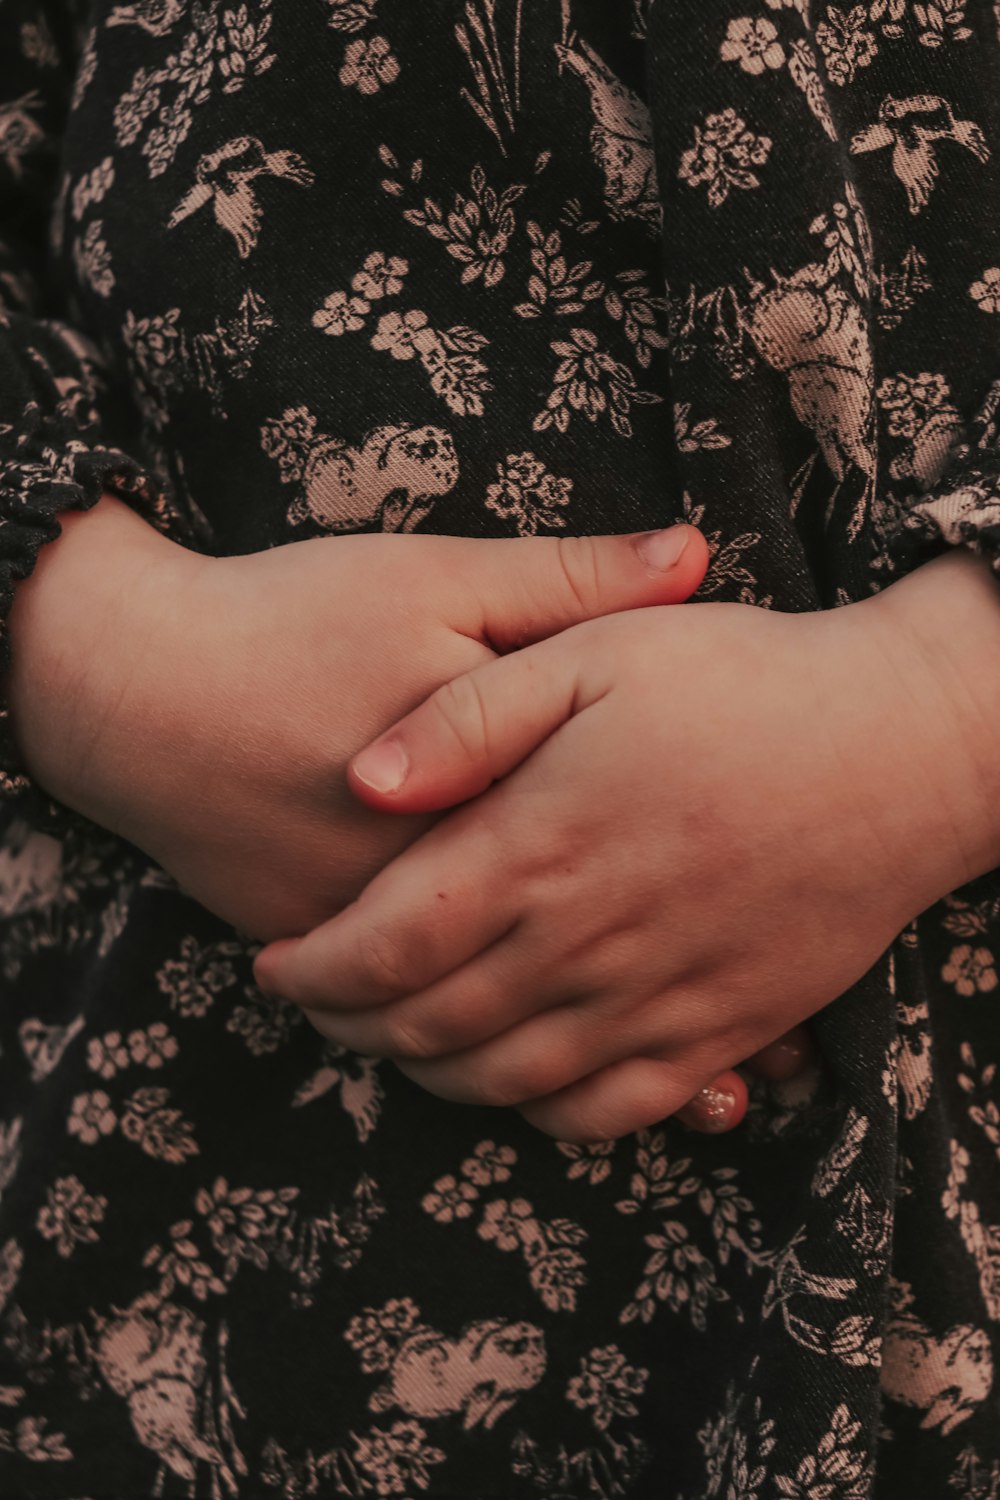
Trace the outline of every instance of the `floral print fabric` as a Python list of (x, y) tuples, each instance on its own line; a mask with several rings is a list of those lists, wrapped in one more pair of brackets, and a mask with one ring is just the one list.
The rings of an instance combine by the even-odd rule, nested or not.
[[(721, 0), (431, 0), (419, 7), (386, 0), (0, 0), (0, 295), (0, 615), (66, 508), (90, 506), (110, 487), (181, 544), (220, 555), (361, 530), (500, 536), (629, 531), (688, 519), (709, 537), (713, 561), (698, 596), (798, 612), (862, 599), (951, 545), (973, 546), (1000, 569), (997, 349), (1000, 307), (1000, 16), (985, 0)], [(822, 1063), (792, 1086), (757, 1086), (746, 1125), (723, 1139), (692, 1135), (674, 1122), (589, 1148), (550, 1141), (510, 1112), (460, 1108), (424, 1094), (389, 1065), (326, 1045), (292, 1009), (267, 1001), (252, 984), (253, 943), (200, 908), (142, 853), (48, 799), (26, 776), (9, 733), (0, 750), (0, 1492), (14, 1500), (345, 1496), (440, 1500), (894, 1500), (901, 1495), (994, 1498), (1000, 1489), (1000, 1122), (997, 1083), (1000, 893), (995, 872), (929, 908), (815, 1025)]]

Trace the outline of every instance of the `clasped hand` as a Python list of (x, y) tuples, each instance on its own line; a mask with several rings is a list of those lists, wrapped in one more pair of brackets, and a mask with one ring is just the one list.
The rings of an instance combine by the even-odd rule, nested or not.
[(405, 1074), (443, 1099), (517, 1107), (528, 1121), (561, 1140), (611, 1139), (672, 1114), (705, 1085), (822, 1008), (859, 980), (926, 900), (906, 875), (922, 833), (903, 814), (926, 791), (918, 758), (907, 752), (910, 721), (889, 632), (879, 631), (874, 600), (828, 612), (785, 614), (733, 603), (641, 608), (586, 621), (451, 680), (352, 760), (348, 778), (355, 795), (371, 808), (409, 813), (455, 808), (374, 877), (352, 905), (303, 937), (273, 944), (258, 955), (255, 972), (261, 987), (299, 1004), (322, 1032), (354, 1051), (393, 1058)]

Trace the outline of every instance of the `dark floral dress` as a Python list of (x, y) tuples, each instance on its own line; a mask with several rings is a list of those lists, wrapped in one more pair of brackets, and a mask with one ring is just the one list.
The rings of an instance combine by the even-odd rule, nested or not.
[[(202, 553), (242, 554), (310, 536), (383, 529), (488, 536), (631, 531), (686, 518), (709, 537), (713, 563), (698, 596), (796, 612), (861, 600), (954, 544), (975, 548), (1000, 569), (1000, 7), (974, 0), (148, 0), (0, 0), (0, 606), (59, 529), (58, 514), (114, 490), (163, 533)], [(757, 1086), (746, 1125), (722, 1139), (692, 1135), (674, 1122), (588, 1149), (550, 1140), (511, 1112), (448, 1105), (382, 1063), (343, 1052), (252, 985), (253, 942), (200, 907), (140, 851), (52, 801), (25, 774), (4, 720), (0, 853), (0, 1493), (8, 1500), (375, 1496), (406, 1500), (939, 1500), (1000, 1495), (1000, 879), (997, 872), (948, 895), (907, 927), (862, 980), (815, 1019), (822, 1064), (793, 1086)]]

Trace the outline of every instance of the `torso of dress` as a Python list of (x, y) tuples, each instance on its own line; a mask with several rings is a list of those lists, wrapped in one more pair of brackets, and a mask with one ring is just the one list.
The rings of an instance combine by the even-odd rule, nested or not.
[[(188, 547), (224, 555), (364, 529), (497, 537), (633, 531), (686, 519), (706, 532), (713, 561), (697, 597), (787, 611), (840, 607), (882, 588), (916, 559), (907, 517), (921, 519), (921, 557), (958, 537), (935, 489), (977, 418), (988, 426), (1000, 320), (1000, 19), (981, 1), (816, 0), (233, 0), (97, 0), (75, 19), (61, 5), (1, 0), (4, 43), (19, 53), (18, 84), (0, 110), (0, 153), (27, 150), (75, 35), (68, 117), (52, 162), (49, 284), (85, 369), (103, 368), (102, 431), (163, 481), (149, 518)], [(139, 851), (81, 820), (38, 826), (12, 798), (0, 836), (0, 1493), (12, 1500), (344, 1496), (439, 1500), (882, 1500), (1000, 1494), (1000, 1139), (996, 1081), (1000, 884), (991, 875), (922, 913), (860, 982), (816, 1019), (822, 1066), (794, 1087), (757, 1085), (746, 1125), (721, 1139), (692, 1135), (674, 1122), (590, 1148), (551, 1141), (510, 1111), (463, 1108), (428, 1096), (392, 1067), (336, 1049), (252, 985), (252, 943), (197, 905)]]

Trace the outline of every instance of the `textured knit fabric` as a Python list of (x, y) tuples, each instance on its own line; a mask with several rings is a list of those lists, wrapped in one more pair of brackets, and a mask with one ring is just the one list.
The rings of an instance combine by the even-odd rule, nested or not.
[[(222, 556), (361, 529), (491, 536), (626, 532), (685, 519), (704, 529), (713, 561), (697, 597), (792, 612), (834, 608), (866, 597), (955, 544), (981, 550), (1000, 571), (1000, 13), (984, 0), (652, 0), (93, 0), (0, 0), (0, 606), (70, 509), (110, 488), (185, 547)], [(598, 1147), (558, 1144), (509, 1112), (439, 1102), (383, 1063), (327, 1046), (294, 1010), (265, 1000), (251, 982), (255, 944), (198, 905), (143, 853), (55, 803), (33, 784), (6, 737), (0, 837), (0, 1493), (8, 1500), (347, 1496), (439, 1500), (994, 1500), (1000, 1490), (1000, 1133), (995, 1065), (1000, 1035), (998, 871), (949, 895), (912, 922), (862, 980), (815, 1018), (821, 1065), (797, 1086), (757, 1087), (746, 1124), (720, 1139), (690, 1134), (673, 1121)]]

